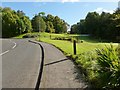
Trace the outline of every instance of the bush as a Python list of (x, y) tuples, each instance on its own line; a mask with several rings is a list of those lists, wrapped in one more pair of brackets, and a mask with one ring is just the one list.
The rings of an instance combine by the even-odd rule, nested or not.
[(22, 37), (24, 38), (34, 38), (38, 36), (37, 34), (27, 34)]
[(73, 40), (69, 37), (56, 37), (52, 40), (62, 40), (71, 41)]
[(85, 40), (80, 40), (80, 43), (83, 43), (84, 41)]
[(92, 85), (95, 88), (100, 88), (109, 89), (107, 90), (111, 89), (120, 88), (120, 59), (119, 57), (120, 55), (117, 48), (117, 51), (111, 44), (110, 47), (107, 47), (107, 46), (103, 49), (96, 49), (95, 53), (94, 51), (93, 51), (81, 54), (80, 54), (76, 60), (76, 62), (81, 69), (82, 67), (82, 71), (85, 75), (87, 79)]
[(96, 74), (97, 76), (96, 71), (98, 70), (98, 66), (96, 62), (96, 60), (97, 56), (95, 52), (92, 51), (90, 52), (80, 54), (76, 60), (76, 62), (81, 69), (85, 76), (86, 76), (87, 80), (91, 81), (90, 82), (90, 83), (94, 83), (95, 82), (96, 83), (97, 82), (96, 77), (97, 77)]
[(119, 87), (120, 89), (120, 62), (119, 55), (115, 48), (111, 45), (112, 46), (108, 47), (106, 45), (106, 48), (101, 50), (99, 49), (96, 50), (98, 56), (97, 61), (97, 62), (100, 67), (101, 68), (97, 71), (100, 73), (98, 73), (99, 75), (98, 76), (100, 83), (99, 82), (100, 87), (105, 88), (110, 88), (108, 89), (113, 88), (117, 88)]

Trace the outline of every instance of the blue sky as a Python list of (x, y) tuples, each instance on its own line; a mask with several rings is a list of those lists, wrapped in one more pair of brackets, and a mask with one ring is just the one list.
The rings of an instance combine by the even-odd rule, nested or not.
[(21, 10), (25, 12), (25, 14), (31, 18), (36, 14), (40, 12), (45, 12), (47, 14), (51, 14), (55, 16), (57, 15), (58, 16), (63, 19), (69, 24), (71, 25), (77, 23), (80, 19), (84, 19), (88, 12), (95, 11), (97, 11), (99, 13), (103, 11), (112, 13), (114, 9), (115, 10), (118, 6), (118, 2), (2, 2), (2, 7), (9, 7), (15, 10)]

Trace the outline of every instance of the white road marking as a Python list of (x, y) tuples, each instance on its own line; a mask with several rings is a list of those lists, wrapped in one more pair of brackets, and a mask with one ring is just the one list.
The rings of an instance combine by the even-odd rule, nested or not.
[[(1, 56), (9, 52), (11, 50), (6, 50), (6, 51), (0, 54), (0, 56)], [(14, 45), (12, 48), (13, 50), (15, 48), (17, 44), (14, 42), (13, 41)], [(10, 41), (12, 41), (11, 39)]]
[(15, 48), (17, 44), (14, 42), (13, 41), (14, 45), (12, 48), (13, 50)]
[(9, 50), (6, 51), (0, 54), (0, 56), (1, 56), (9, 52)]

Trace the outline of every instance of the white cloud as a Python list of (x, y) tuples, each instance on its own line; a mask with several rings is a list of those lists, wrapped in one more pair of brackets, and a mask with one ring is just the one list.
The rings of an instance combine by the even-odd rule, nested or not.
[(100, 14), (103, 12), (107, 12), (112, 14), (114, 11), (115, 10), (109, 10), (102, 8), (98, 8), (93, 11), (95, 11), (99, 13)]
[(79, 2), (81, 0), (60, 0), (64, 3), (65, 2)]

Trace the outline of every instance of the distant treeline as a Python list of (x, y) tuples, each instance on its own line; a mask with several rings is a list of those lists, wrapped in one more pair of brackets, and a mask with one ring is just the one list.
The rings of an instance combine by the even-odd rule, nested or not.
[(12, 8), (6, 7), (4, 8), (0, 7), (0, 15), (2, 18), (2, 37), (13, 37), (21, 34), (33, 32), (43, 32), (58, 33), (63, 33), (67, 32), (67, 28), (68, 24), (62, 19), (61, 19), (57, 16), (53, 16), (50, 14), (49, 14), (45, 16), (45, 13), (43, 12), (41, 12), (35, 15), (32, 19), (31, 21), (28, 16), (26, 16), (24, 12), (19, 10), (17, 11), (10, 9)]
[(108, 40), (115, 41), (117, 40), (117, 36), (120, 36), (120, 9), (118, 9), (112, 14), (104, 12), (101, 12), (103, 13), (99, 14), (96, 12), (89, 12), (86, 17), (85, 19), (81, 20), (78, 23), (71, 26), (71, 30), (70, 33), (85, 34), (90, 34), (92, 37), (100, 39), (104, 39)]

